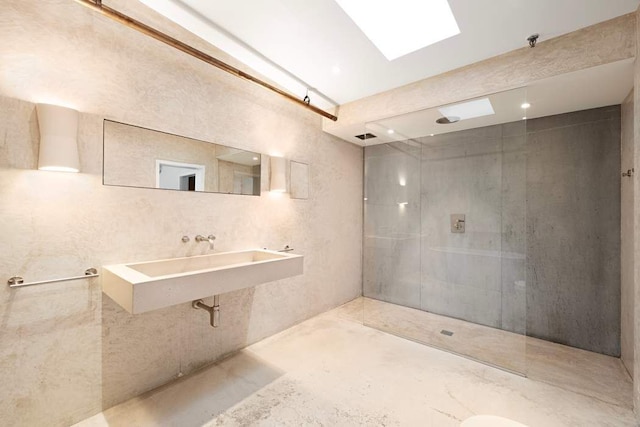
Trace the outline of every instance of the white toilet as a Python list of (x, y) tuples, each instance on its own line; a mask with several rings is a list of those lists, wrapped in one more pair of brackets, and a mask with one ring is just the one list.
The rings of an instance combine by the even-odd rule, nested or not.
[(491, 415), (477, 415), (466, 419), (460, 425), (460, 427), (528, 427), (521, 423), (505, 418), (497, 416)]

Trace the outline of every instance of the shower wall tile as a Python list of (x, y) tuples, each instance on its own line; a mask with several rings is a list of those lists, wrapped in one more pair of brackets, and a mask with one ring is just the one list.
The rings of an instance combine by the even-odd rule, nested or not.
[(501, 243), (502, 251), (501, 276), (502, 296), (502, 329), (523, 334), (526, 332), (526, 221), (527, 188), (526, 187), (526, 122), (516, 122), (503, 125), (502, 184), (502, 239)]
[(423, 305), (427, 304), (431, 307), (427, 311), (484, 325), (499, 328), (501, 323), (500, 312), (500, 291), (489, 290), (476, 287), (470, 287), (448, 281), (442, 281), (425, 276), (423, 284), (422, 297)]
[(501, 289), (499, 273), (500, 273), (501, 260), (499, 251), (492, 251), (476, 250), (472, 251), (460, 250), (455, 248), (447, 247), (445, 251), (446, 280), (470, 288), (477, 288), (499, 292)]
[(367, 218), (364, 229), (363, 291), (366, 296), (411, 307), (419, 307), (420, 297), (420, 170), (419, 151), (406, 144), (390, 144), (370, 147), (366, 152), (365, 161), (366, 189), (365, 214)]
[[(501, 125), (482, 128), (446, 134), (424, 139), (422, 159), (422, 287), (421, 309), (499, 328), (501, 321), (501, 218), (502, 152)], [(459, 234), (450, 232), (450, 214), (465, 214), (465, 233)]]
[[(634, 178), (622, 178), (621, 183), (621, 359), (629, 372), (633, 377), (634, 365), (634, 263), (634, 235), (633, 231), (634, 211)], [(633, 118), (634, 114), (633, 90), (623, 103), (621, 109), (621, 170), (626, 171), (635, 167), (634, 160), (634, 142), (633, 138), (634, 126)]]
[[(0, 425), (33, 425), (66, 426), (181, 375), (185, 375), (228, 354), (362, 294), (362, 149), (321, 132), (321, 118), (259, 87), (226, 74), (114, 22), (72, 1), (29, 2), (5, 0), (0, 17), (0, 206), (0, 269), (6, 279), (17, 274), (31, 281), (80, 274), (88, 267), (114, 263), (206, 254), (206, 245), (180, 242), (181, 235), (216, 234), (216, 251), (260, 247), (281, 248), (288, 244), (305, 257), (304, 275), (221, 296), (221, 327), (212, 330), (207, 315), (184, 304), (153, 312), (132, 316), (100, 292), (100, 279), (52, 284), (21, 289), (0, 288)], [(310, 198), (303, 201), (264, 194), (260, 197), (192, 193), (102, 186), (102, 121), (106, 118), (268, 154), (274, 151), (310, 165)], [(35, 171), (39, 139), (34, 102), (60, 103), (80, 109), (79, 139), (81, 168), (79, 175)], [(242, 64), (137, 2), (110, 0), (109, 6), (120, 10), (242, 69)]]
[[(502, 251), (524, 255), (526, 250), (526, 204), (527, 200), (526, 175), (526, 135), (512, 137), (504, 137), (503, 142), (501, 195), (502, 193), (502, 239), (501, 243)], [(518, 122), (519, 128), (524, 131), (526, 127), (524, 122)]]
[[(422, 138), (420, 218), (409, 216), (402, 222), (367, 207), (365, 228), (372, 222), (379, 229), (389, 228), (397, 232), (400, 225), (414, 236), (418, 221), (421, 225), (420, 264), (394, 262), (398, 279), (420, 271), (420, 309), (614, 356), (620, 353), (620, 235), (620, 194), (618, 173), (620, 157), (620, 106), (614, 106), (509, 124)], [(378, 170), (393, 169), (397, 159), (390, 148), (366, 148), (367, 155), (376, 153), (388, 162), (385, 167), (367, 169), (367, 184), (376, 181)], [(466, 214), (466, 233), (451, 233), (449, 216), (454, 213)], [(405, 293), (399, 303), (416, 308), (415, 294)], [(367, 253), (365, 263), (375, 264), (376, 253)], [(397, 286), (389, 276), (387, 294), (399, 292), (390, 288)], [(374, 198), (376, 186), (366, 186)]]
[(613, 356), (620, 356), (620, 106), (614, 106), (529, 121), (527, 171), (527, 333), (536, 337)]
[(514, 254), (504, 253), (501, 264), (502, 277), (501, 288), (501, 329), (522, 334), (526, 334), (526, 260), (524, 254)]

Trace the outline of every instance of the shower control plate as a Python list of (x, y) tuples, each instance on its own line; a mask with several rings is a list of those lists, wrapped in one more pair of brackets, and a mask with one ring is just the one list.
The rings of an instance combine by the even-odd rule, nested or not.
[(451, 233), (465, 233), (465, 215), (463, 214), (451, 214), (450, 217)]

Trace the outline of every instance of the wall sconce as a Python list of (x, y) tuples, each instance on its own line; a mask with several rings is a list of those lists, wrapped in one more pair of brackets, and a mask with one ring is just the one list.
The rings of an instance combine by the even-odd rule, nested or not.
[(282, 157), (278, 157), (270, 156), (270, 192), (286, 192), (286, 159)]
[(72, 109), (48, 104), (37, 104), (36, 107), (40, 133), (40, 140), (38, 169), (48, 171), (71, 172), (79, 172), (79, 160), (77, 142), (78, 112)]

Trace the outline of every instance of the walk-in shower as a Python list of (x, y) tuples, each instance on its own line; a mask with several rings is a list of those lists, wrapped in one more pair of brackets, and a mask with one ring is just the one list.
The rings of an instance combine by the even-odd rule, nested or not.
[[(610, 97), (621, 98), (616, 102), (571, 104), (561, 97), (554, 101), (554, 94), (578, 97), (585, 80), (569, 75), (533, 87), (517, 89), (368, 123), (363, 131), (376, 136), (365, 145), (363, 287), (365, 324), (524, 375), (528, 374), (527, 352), (539, 351), (537, 338), (614, 356), (620, 356), (620, 104), (630, 89), (622, 88)], [(610, 72), (625, 73), (628, 63)]]

